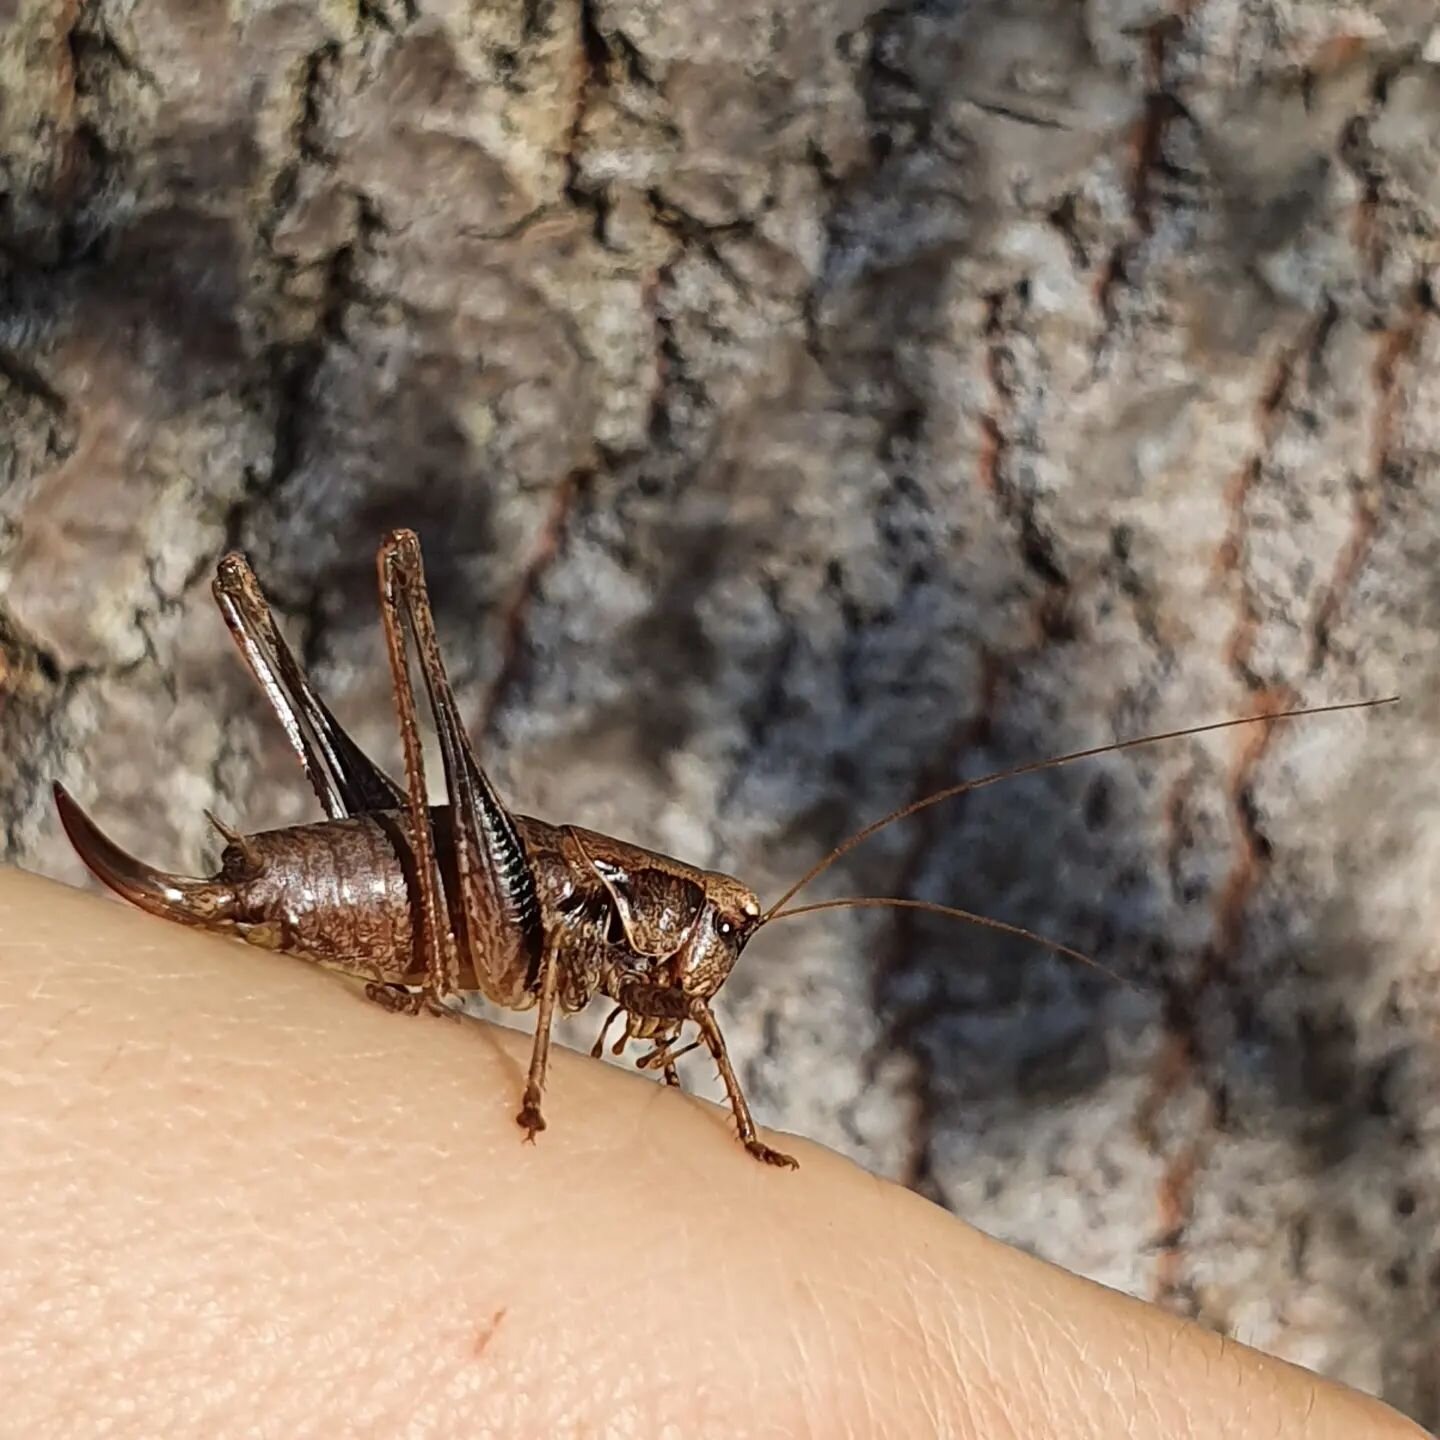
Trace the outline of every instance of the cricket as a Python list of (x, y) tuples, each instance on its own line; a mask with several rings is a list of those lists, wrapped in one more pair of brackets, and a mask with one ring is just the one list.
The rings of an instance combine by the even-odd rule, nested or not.
[[(1395, 696), (1249, 716), (1103, 744), (947, 786), (873, 821), (837, 845), (767, 908), (743, 881), (579, 826), (550, 823), (508, 810), (473, 752), (443, 663), (416, 533), (402, 528), (386, 536), (377, 555), (380, 608), (403, 754), (403, 788), (374, 763), (339, 724), (287, 646), (249, 562), (237, 552), (221, 558), (212, 588), (226, 626), (283, 727), (325, 814), (318, 822), (245, 835), (209, 816), (224, 842), (219, 870), (208, 880), (167, 874), (139, 861), (107, 838), (58, 781), (53, 792), (65, 832), (91, 873), (125, 900), (156, 916), (311, 960), (363, 980), (365, 996), (394, 1013), (453, 1013), (450, 1002), (476, 992), (503, 1009), (537, 1011), (534, 1041), (517, 1122), (530, 1142), (547, 1125), (542, 1110), (553, 1017), (580, 1011), (599, 994), (614, 1003), (591, 1053), (599, 1058), (614, 1020), (625, 1018), (613, 1055), (635, 1041), (648, 1047), (635, 1063), (678, 1087), (678, 1058), (703, 1045), (716, 1063), (743, 1147), (765, 1164), (794, 1168), (798, 1162), (761, 1141), (711, 1005), (750, 940), (773, 921), (840, 908), (920, 909), (1004, 931), (1120, 977), (1084, 953), (1011, 924), (948, 905), (901, 897), (856, 896), (792, 905), (799, 892), (876, 831), (943, 801), (1010, 778), (1091, 757), (1216, 730), (1395, 703)], [(412, 663), (418, 663), (442, 757), (446, 804), (429, 803)], [(680, 1045), (687, 1024), (699, 1037)]]

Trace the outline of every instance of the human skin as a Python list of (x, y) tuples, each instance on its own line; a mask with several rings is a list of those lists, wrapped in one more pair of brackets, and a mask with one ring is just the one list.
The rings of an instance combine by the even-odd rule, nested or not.
[(35, 1437), (142, 1436), (759, 1436), (1136, 1437), (1419, 1436), (1422, 1432), (1376, 1402), (1013, 1250), (823, 1149), (786, 1136), (798, 1173), (757, 1165), (735, 1142), (721, 1110), (563, 1049), (552, 1053), (545, 1133), (526, 1145), (514, 1122), (529, 1039), (476, 1021), (387, 1015), (345, 981), (299, 961), (212, 938), (16, 871), (0, 871), (0, 1198), (0, 1382), (7, 1434)]

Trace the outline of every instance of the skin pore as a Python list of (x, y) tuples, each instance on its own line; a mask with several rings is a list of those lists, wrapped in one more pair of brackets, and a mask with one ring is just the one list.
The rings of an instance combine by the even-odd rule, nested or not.
[(1380, 1404), (1019, 1253), (825, 1150), (785, 1137), (802, 1168), (791, 1174), (757, 1164), (734, 1142), (723, 1110), (557, 1047), (545, 1095), (549, 1128), (528, 1146), (514, 1123), (530, 1039), (477, 1022), (387, 1015), (344, 981), (301, 962), (199, 934), (15, 871), (0, 870), (0, 1168), (6, 1205), (0, 1249), (0, 1376), (11, 1433), (42, 1436), (744, 1436), (1163, 1437), (1417, 1437), (1423, 1433)]

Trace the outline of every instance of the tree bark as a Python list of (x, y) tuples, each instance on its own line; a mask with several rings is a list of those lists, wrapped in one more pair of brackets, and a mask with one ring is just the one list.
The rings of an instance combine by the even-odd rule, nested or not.
[(720, 998), (730, 1044), (761, 1119), (834, 1145), (1001, 1236), (1440, 1421), (1440, 1015), (1435, 760), (1440, 340), (1432, 282), (1440, 223), (1440, 34), (1431, 0), (977, 0), (973, 3), (315, 0), (226, 6), (211, 0), (0, 0), (0, 821), (11, 860), (78, 881), (47, 796), (62, 777), (121, 840), (169, 868), (201, 868), (208, 806), (250, 830), (314, 815), (309, 795), (211, 607), (207, 581), (225, 548), (247, 551), (337, 712), (385, 764), (398, 755), (375, 605), (373, 551), (388, 526), (420, 530), (452, 673), (487, 765), (511, 802), (736, 872), (770, 896), (863, 820), (957, 777), (1152, 729), (1398, 690), (1402, 707), (1177, 743), (1001, 785), (888, 830), (839, 866), (815, 894), (912, 894), (969, 906), (1095, 952), (1135, 982), (1125, 989), (1024, 945), (895, 912), (844, 912), (765, 932)]

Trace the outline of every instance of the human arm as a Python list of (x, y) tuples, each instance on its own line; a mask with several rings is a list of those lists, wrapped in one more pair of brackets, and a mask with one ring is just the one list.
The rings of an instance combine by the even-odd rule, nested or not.
[(1375, 1402), (1013, 1250), (823, 1149), (786, 1139), (802, 1166), (795, 1174), (759, 1166), (735, 1144), (719, 1109), (557, 1048), (546, 1095), (550, 1127), (528, 1146), (513, 1121), (529, 1041), (481, 1023), (384, 1014), (343, 981), (300, 961), (222, 942), (11, 870), (0, 874), (0, 1159), (6, 1224), (0, 1234), (0, 1374), (11, 1433), (32, 1436), (148, 1435), (662, 1435), (898, 1435), (1103, 1437), (1412, 1436), (1421, 1432)]

